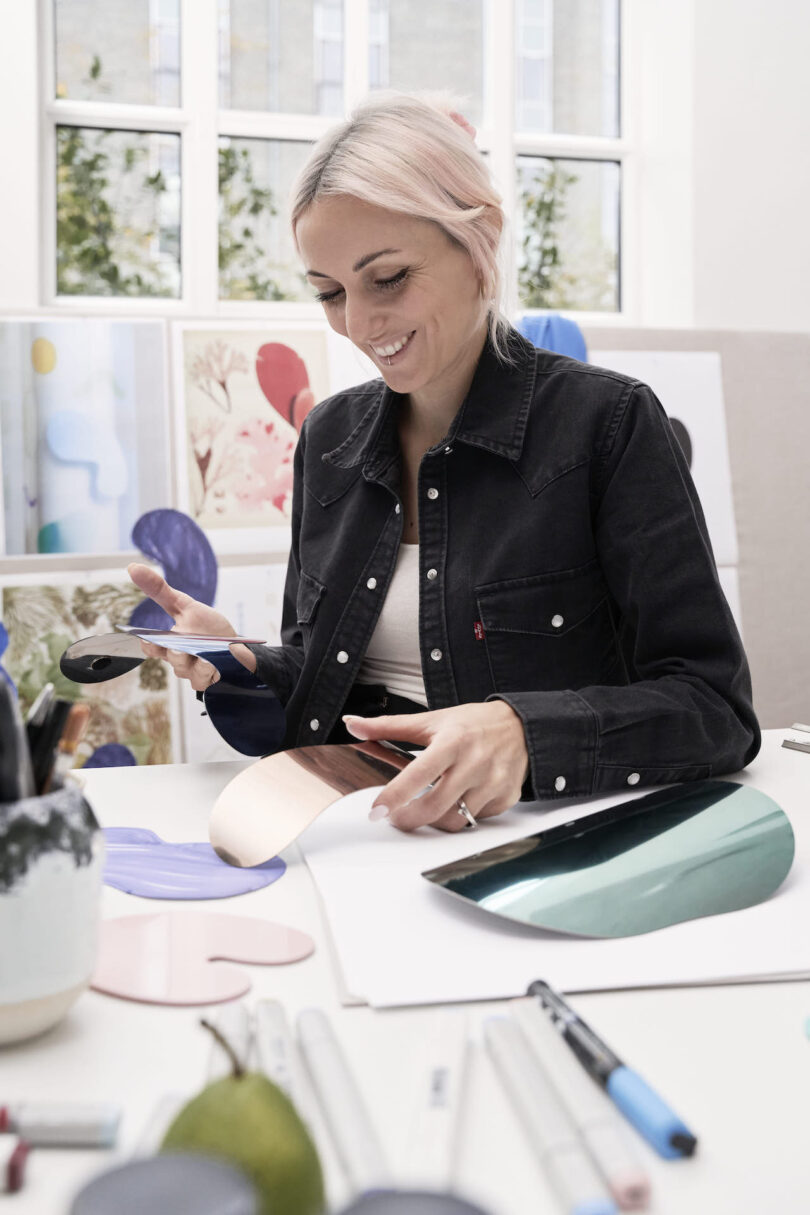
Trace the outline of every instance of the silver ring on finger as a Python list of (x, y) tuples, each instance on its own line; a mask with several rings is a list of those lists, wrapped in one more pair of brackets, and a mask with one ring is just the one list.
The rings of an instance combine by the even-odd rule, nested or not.
[(458, 806), (457, 813), (461, 816), (466, 819), (465, 829), (476, 828), (478, 824), (475, 818), (463, 798), (458, 800)]

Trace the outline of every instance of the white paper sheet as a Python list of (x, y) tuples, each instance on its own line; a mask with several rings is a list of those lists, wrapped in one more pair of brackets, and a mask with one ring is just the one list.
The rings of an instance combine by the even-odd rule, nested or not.
[(531, 980), (542, 977), (564, 992), (694, 983), (810, 971), (810, 825), (807, 821), (807, 792), (810, 787), (810, 756), (780, 749), (782, 730), (766, 734), (764, 753), (737, 779), (769, 794), (789, 814), (797, 839), (796, 861), (785, 883), (769, 901), (753, 908), (693, 921), (641, 936), (616, 940), (584, 940), (552, 934), (499, 919), (440, 890), (420, 876), (424, 870), (625, 800), (625, 794), (583, 803), (546, 802), (514, 810), (471, 831), (448, 836), (428, 830), (404, 836), (385, 823), (370, 823), (366, 815), (377, 791), (363, 790), (332, 806), (299, 840), (322, 899), (342, 971), (343, 989), (377, 1007), (502, 998), (523, 994)]

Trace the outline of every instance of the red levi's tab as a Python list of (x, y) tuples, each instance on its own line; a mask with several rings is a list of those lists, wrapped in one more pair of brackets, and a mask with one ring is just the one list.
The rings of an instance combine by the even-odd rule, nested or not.
[(484, 629), (481, 621), (476, 621), (474, 624), (474, 633), (476, 641), (480, 641), (484, 639), (485, 635)]

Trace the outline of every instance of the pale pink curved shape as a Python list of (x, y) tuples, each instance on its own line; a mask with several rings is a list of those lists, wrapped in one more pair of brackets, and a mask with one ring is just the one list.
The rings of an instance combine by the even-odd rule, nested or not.
[(245, 971), (223, 963), (220, 959), (252, 964), (277, 965), (302, 960), (314, 951), (314, 941), (300, 930), (256, 918), (214, 913), (172, 911), (110, 919), (102, 922), (96, 968), (90, 985), (96, 990), (130, 1000), (171, 1005), (201, 1005), (236, 999), (251, 988), (251, 978)]

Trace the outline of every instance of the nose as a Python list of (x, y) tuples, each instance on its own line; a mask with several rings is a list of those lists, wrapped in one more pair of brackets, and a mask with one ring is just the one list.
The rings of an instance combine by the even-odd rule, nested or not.
[(359, 294), (351, 295), (347, 293), (345, 302), (344, 315), (347, 336), (355, 345), (364, 346), (384, 332), (384, 324), (383, 309), (378, 301)]

